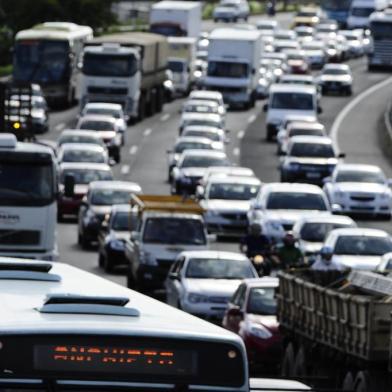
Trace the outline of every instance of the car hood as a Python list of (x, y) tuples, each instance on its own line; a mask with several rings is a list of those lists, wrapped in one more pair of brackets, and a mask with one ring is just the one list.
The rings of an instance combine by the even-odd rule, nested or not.
[(296, 163), (303, 164), (324, 165), (336, 165), (338, 161), (337, 158), (331, 158), (303, 157), (286, 157), (284, 163)]
[(201, 245), (195, 245), (173, 244), (162, 244), (146, 243), (142, 243), (142, 250), (151, 254), (153, 258), (158, 259), (166, 260), (170, 260), (174, 261), (178, 254), (185, 251), (200, 250), (207, 250), (207, 244)]
[(87, 193), (89, 185), (87, 184), (75, 184), (74, 193), (77, 195), (85, 195)]
[(220, 296), (227, 297), (227, 299), (230, 299), (232, 295), (241, 283), (242, 279), (202, 279), (186, 278), (184, 281), (185, 290), (189, 293), (195, 293), (210, 296)]
[(246, 200), (245, 201), (241, 200), (240, 201), (236, 200), (203, 200), (202, 206), (207, 210), (220, 211), (239, 212), (237, 211), (244, 212), (248, 212), (250, 208), (250, 201)]
[(93, 205), (90, 207), (93, 212), (97, 215), (105, 215), (110, 213), (112, 206), (108, 205), (102, 206), (97, 205)]
[(266, 315), (248, 314), (247, 316), (247, 320), (252, 323), (259, 324), (260, 324), (266, 327), (271, 330), (277, 330), (279, 325), (277, 318), (275, 315)]
[(130, 237), (130, 232), (128, 231), (117, 231), (113, 230), (111, 231), (112, 235), (112, 238), (115, 239), (120, 240), (124, 240), (124, 241), (129, 239)]
[(103, 139), (112, 139), (116, 136), (116, 132), (114, 131), (98, 131), (98, 135)]
[(340, 183), (334, 183), (334, 191), (346, 192), (349, 193), (353, 192), (358, 193), (379, 193), (381, 194), (387, 192), (391, 192), (387, 186), (382, 184), (367, 183), (345, 182)]
[(203, 177), (206, 171), (206, 168), (200, 168), (194, 167), (196, 168), (188, 167), (190, 168), (185, 168), (181, 169), (181, 174), (186, 177)]
[(264, 215), (263, 220), (267, 221), (277, 221), (291, 223), (295, 223), (299, 218), (304, 217), (313, 216), (316, 214), (321, 214), (330, 215), (330, 211), (308, 210), (267, 210)]
[(354, 269), (369, 270), (374, 270), (381, 261), (382, 256), (373, 256), (351, 255), (335, 255), (334, 260), (346, 267)]
[(322, 82), (351, 82), (352, 80), (352, 78), (348, 76), (342, 75), (323, 75), (319, 77)]

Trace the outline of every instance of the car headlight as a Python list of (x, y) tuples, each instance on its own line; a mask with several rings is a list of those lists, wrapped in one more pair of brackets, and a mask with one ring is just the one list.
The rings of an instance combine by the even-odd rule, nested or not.
[(208, 302), (208, 298), (207, 296), (194, 293), (190, 293), (187, 298), (190, 303), (204, 303)]
[(112, 249), (118, 251), (123, 251), (124, 249), (124, 242), (120, 240), (114, 240), (109, 243), (111, 244), (109, 244)]
[(142, 251), (140, 253), (140, 262), (143, 264), (152, 266), (156, 266), (157, 264), (156, 260), (150, 252)]
[(264, 78), (260, 78), (258, 82), (258, 84), (262, 86), (266, 86), (267, 83), (265, 79)]
[(248, 331), (250, 334), (261, 339), (268, 339), (272, 337), (273, 336), (271, 332), (266, 328), (263, 326), (259, 324), (250, 324)]

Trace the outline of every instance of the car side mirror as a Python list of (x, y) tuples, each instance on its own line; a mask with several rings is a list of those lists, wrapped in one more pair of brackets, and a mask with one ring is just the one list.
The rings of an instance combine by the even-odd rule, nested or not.
[(266, 104), (264, 104), (263, 109), (264, 112), (267, 112), (269, 108), (269, 106), (266, 102)]
[(75, 177), (72, 175), (67, 174), (64, 179), (64, 195), (69, 198), (70, 198), (74, 197), (75, 191)]
[(181, 279), (179, 274), (174, 272), (170, 272), (168, 275), (169, 279), (172, 280), (176, 280), (180, 281)]
[(139, 241), (140, 241), (140, 233), (136, 231), (132, 231), (130, 235), (130, 240), (134, 242)]
[(332, 212), (335, 214), (341, 213), (342, 211), (342, 207), (338, 204), (332, 204), (331, 209), (332, 207)]
[(346, 154), (344, 153), (339, 153), (338, 156), (338, 158), (345, 158), (346, 156)]
[(317, 108), (317, 112), (318, 114), (322, 114), (323, 113), (323, 109), (319, 106)]

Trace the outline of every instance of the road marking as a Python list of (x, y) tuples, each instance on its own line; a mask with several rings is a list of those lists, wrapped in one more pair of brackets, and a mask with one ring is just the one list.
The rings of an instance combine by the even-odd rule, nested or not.
[(242, 139), (243, 138), (245, 134), (245, 130), (240, 130), (237, 135), (238, 140), (239, 139)]
[(60, 123), (55, 126), (55, 131), (61, 131), (65, 128), (66, 124), (64, 123)]
[(129, 154), (131, 155), (135, 155), (138, 149), (139, 148), (135, 145), (133, 145), (129, 150)]
[(153, 129), (150, 128), (146, 129), (143, 133), (144, 136), (149, 136), (151, 134), (152, 130)]
[(249, 124), (254, 122), (256, 119), (256, 115), (254, 114), (252, 114), (248, 119), (247, 121)]
[(338, 135), (340, 127), (348, 114), (354, 107), (367, 97), (373, 93), (377, 90), (382, 88), (386, 86), (392, 82), (392, 77), (390, 77), (382, 81), (361, 93), (353, 100), (346, 105), (341, 111), (338, 115), (333, 124), (331, 128), (330, 135), (331, 139), (332, 139), (336, 146), (338, 146)]
[(123, 165), (121, 168), (121, 173), (124, 175), (129, 173), (130, 171), (130, 166), (128, 165)]
[(234, 148), (233, 153), (234, 156), (239, 156), (240, 154), (240, 150), (237, 146), (237, 148)]
[(170, 114), (168, 113), (167, 113), (163, 115), (162, 115), (160, 119), (163, 123), (164, 122), (166, 121), (170, 118)]

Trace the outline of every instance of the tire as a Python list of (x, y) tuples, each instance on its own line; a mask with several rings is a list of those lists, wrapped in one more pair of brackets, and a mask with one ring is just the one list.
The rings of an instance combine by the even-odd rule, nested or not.
[(294, 375), (295, 357), (294, 348), (292, 344), (293, 343), (289, 343), (286, 348), (284, 354), (282, 362), (281, 371), (281, 376), (285, 378), (292, 378)]
[(352, 89), (351, 87), (348, 87), (346, 92), (347, 94), (347, 96), (351, 96), (353, 94)]
[(341, 387), (342, 391), (353, 391), (354, 389), (354, 377), (352, 372), (350, 371), (348, 371), (345, 376), (342, 382), (342, 386)]
[(83, 249), (88, 249), (90, 245), (90, 243), (85, 237), (85, 236), (80, 233), (78, 235), (78, 243), (81, 247)]
[(274, 137), (271, 131), (269, 130), (267, 130), (266, 139), (268, 142), (272, 142), (274, 138)]
[(114, 160), (117, 164), (121, 162), (121, 155), (119, 150), (116, 154), (115, 152), (113, 159), (114, 157)]
[(104, 266), (104, 258), (102, 254), (100, 252), (98, 255), (98, 266), (101, 268), (105, 267)]
[(112, 273), (113, 271), (113, 266), (110, 262), (108, 258), (109, 257), (105, 257), (103, 261), (104, 261), (103, 266), (104, 271), (107, 273)]
[(294, 373), (295, 377), (302, 378), (308, 377), (308, 373), (307, 364), (305, 350), (303, 346), (301, 346), (298, 351), (295, 358), (294, 369)]
[(127, 272), (127, 287), (134, 290), (136, 289), (136, 284), (135, 279), (134, 277), (131, 269), (129, 265)]

